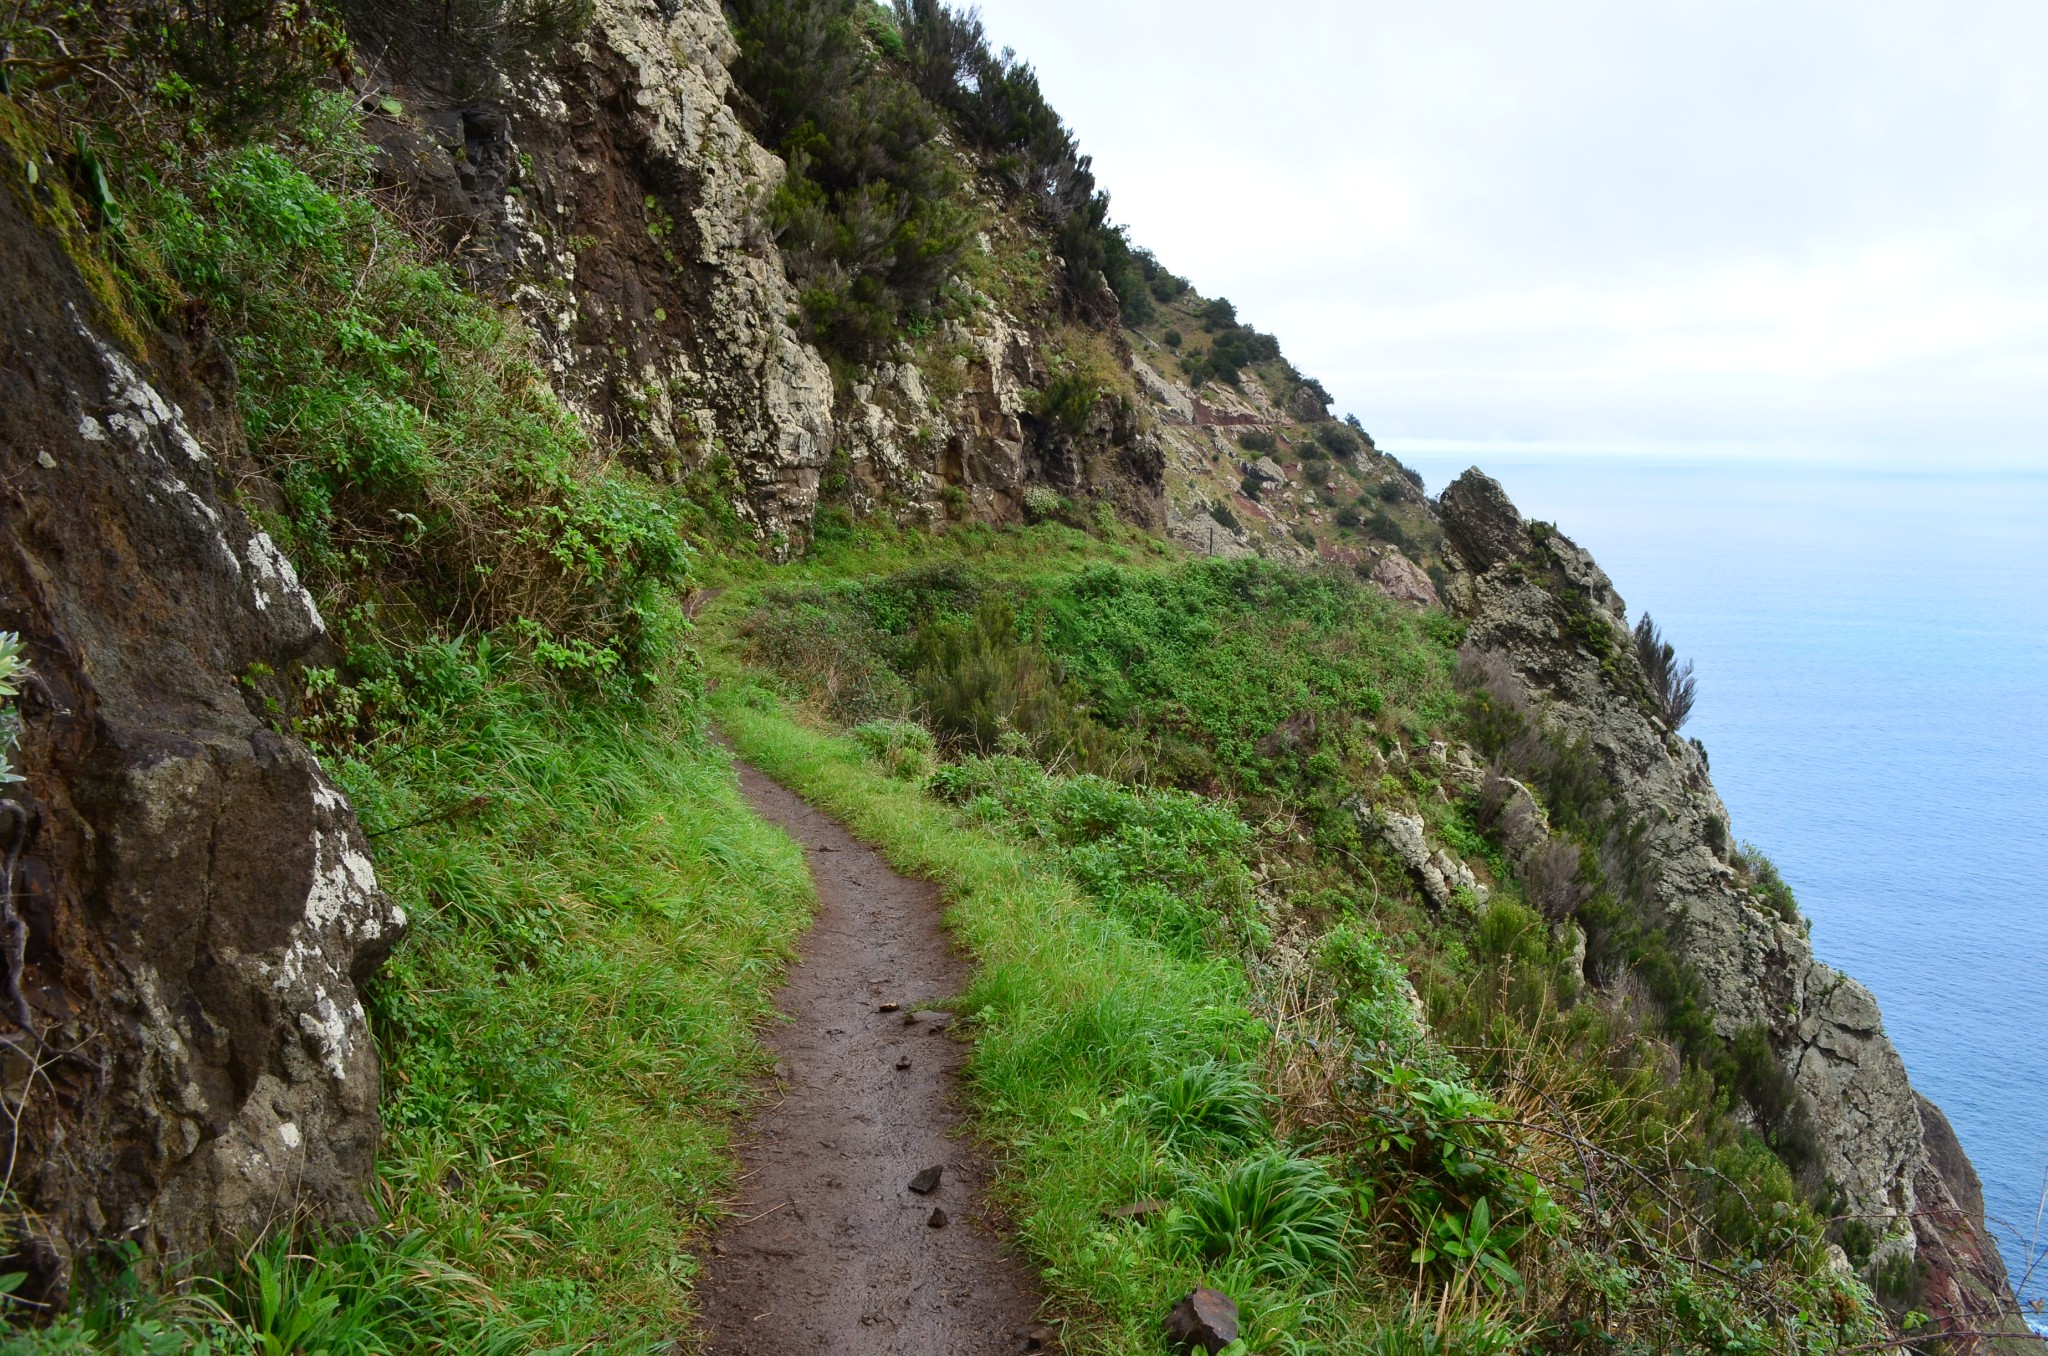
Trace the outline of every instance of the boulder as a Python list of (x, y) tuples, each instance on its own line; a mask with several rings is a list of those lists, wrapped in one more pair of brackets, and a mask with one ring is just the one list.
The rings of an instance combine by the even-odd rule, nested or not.
[(1446, 489), (1439, 500), (1439, 511), (1446, 534), (1472, 573), (1481, 574), (1526, 552), (1530, 543), (1525, 522), (1498, 482), (1472, 467)]
[(1289, 417), (1299, 422), (1310, 424), (1319, 423), (1328, 419), (1328, 397), (1319, 386), (1307, 382), (1295, 387), (1285, 401), (1284, 409)]
[(1400, 552), (1389, 552), (1375, 561), (1369, 576), (1370, 582), (1389, 598), (1421, 608), (1437, 607), (1440, 601), (1434, 585), (1427, 574), (1417, 565)]

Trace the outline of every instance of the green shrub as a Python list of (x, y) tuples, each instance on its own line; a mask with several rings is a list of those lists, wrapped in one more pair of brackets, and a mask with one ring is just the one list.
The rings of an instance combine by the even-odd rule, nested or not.
[(1797, 925), (1800, 919), (1796, 898), (1772, 860), (1756, 845), (1746, 841), (1731, 855), (1730, 863), (1745, 880), (1752, 894), (1768, 909), (1785, 922)]
[(1207, 1060), (1173, 1071), (1155, 1083), (1136, 1102), (1139, 1115), (1160, 1134), (1163, 1142), (1185, 1148), (1213, 1145), (1242, 1149), (1271, 1135), (1265, 1109), (1269, 1098), (1244, 1068)]
[(1314, 433), (1315, 442), (1331, 455), (1341, 459), (1348, 460), (1356, 456), (1362, 446), (1360, 437), (1344, 425), (1335, 422), (1318, 425)]
[(589, 682), (632, 676), (668, 649), (677, 622), (672, 591), (689, 562), (672, 505), (645, 483), (608, 467), (594, 452), (514, 325), (496, 308), (463, 292), (447, 269), (422, 263), (404, 231), (371, 203), (367, 148), (346, 104), (323, 99), (302, 140), (202, 153), (157, 175), (132, 203), (134, 286), (158, 315), (202, 305), (234, 354), (251, 455), (281, 490), (285, 516), (267, 523), (307, 578), (358, 670), (372, 679), (394, 675), (394, 652), (457, 628), (498, 633), (554, 672)]
[(1054, 376), (1043, 391), (1038, 393), (1031, 402), (1033, 413), (1070, 437), (1078, 437), (1084, 432), (1095, 409), (1105, 392), (1099, 383), (1086, 372), (1074, 371)]
[(0, 787), (20, 781), (20, 777), (13, 764), (20, 728), (18, 711), (12, 700), (18, 696), (21, 677), (27, 670), (23, 647), (16, 632), (0, 632)]
[(931, 617), (917, 627), (911, 681), (927, 723), (948, 743), (980, 753), (996, 752), (1006, 735), (1015, 735), (1046, 757), (1087, 757), (1101, 742), (1090, 721), (1064, 689), (1063, 668), (1038, 645), (1019, 636), (1014, 612), (1006, 599), (994, 594), (984, 599), (969, 620), (955, 622)]
[(1419, 1047), (1425, 1033), (1412, 1005), (1414, 992), (1403, 967), (1394, 959), (1381, 936), (1370, 929), (1342, 923), (1325, 934), (1316, 953), (1318, 968), (1328, 977), (1343, 1005), (1342, 1012), (1347, 1023), (1369, 1048), (1381, 1048), (1404, 1055)]
[(1272, 434), (1256, 430), (1249, 430), (1239, 434), (1236, 440), (1241, 449), (1256, 455), (1271, 455), (1277, 451), (1277, 443)]
[(848, 724), (899, 717), (915, 703), (911, 688), (886, 660), (887, 638), (865, 617), (821, 591), (798, 591), (776, 597), (750, 614), (740, 626), (740, 639), (749, 660), (798, 681), (830, 717)]
[(931, 733), (923, 726), (911, 721), (894, 720), (890, 721), (872, 721), (855, 727), (850, 733), (855, 742), (893, 776), (903, 780), (920, 781), (929, 776), (936, 765), (935, 746)]
[(870, 54), (863, 0), (739, 0), (731, 7), (741, 45), (733, 74), (759, 113), (756, 133), (785, 157), (789, 168), (769, 210), (813, 339), (854, 362), (872, 360), (895, 342), (901, 325), (928, 314), (959, 267), (973, 233), (972, 215), (960, 202), (958, 173), (941, 140), (941, 121), (915, 88)]
[(1254, 1275), (1284, 1277), (1303, 1272), (1347, 1272), (1354, 1261), (1348, 1239), (1349, 1212), (1347, 1194), (1321, 1162), (1275, 1150), (1231, 1167), (1218, 1179), (1198, 1183), (1181, 1197), (1170, 1225), (1173, 1236), (1194, 1254), (1210, 1262), (1235, 1262)]
[(1163, 342), (1169, 349), (1178, 349), (1183, 342), (1183, 337), (1180, 331), (1174, 328), (1168, 328), (1162, 337)]

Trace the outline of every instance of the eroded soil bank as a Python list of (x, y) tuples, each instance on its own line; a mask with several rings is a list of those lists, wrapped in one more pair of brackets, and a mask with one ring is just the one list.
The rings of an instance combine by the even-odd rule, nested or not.
[[(1049, 1333), (1031, 1328), (1039, 1297), (1026, 1272), (981, 1213), (986, 1172), (968, 1143), (950, 1134), (960, 1119), (955, 1093), (966, 1050), (946, 1034), (948, 1015), (927, 1008), (958, 993), (970, 971), (943, 931), (936, 888), (900, 875), (832, 820), (742, 762), (741, 787), (756, 811), (801, 842), (817, 887), (819, 912), (777, 1002), (790, 1021), (765, 1034), (778, 1059), (776, 1083), (745, 1144), (736, 1220), (718, 1234), (699, 1289), (710, 1351), (716, 1353), (899, 1353), (903, 1356), (973, 1356), (1041, 1349)], [(918, 1194), (910, 1183), (932, 1166), (944, 1169), (934, 1190)]]

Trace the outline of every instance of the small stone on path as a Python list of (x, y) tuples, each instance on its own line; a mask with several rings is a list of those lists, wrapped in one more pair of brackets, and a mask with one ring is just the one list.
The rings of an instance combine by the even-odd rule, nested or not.
[(1192, 1290), (1166, 1316), (1163, 1327), (1177, 1350), (1201, 1350), (1213, 1355), (1237, 1340), (1239, 1333), (1237, 1305), (1229, 1296), (1219, 1291), (1204, 1287)]
[(910, 1191), (925, 1196), (938, 1188), (944, 1170), (943, 1165), (935, 1165), (926, 1168), (915, 1175), (907, 1186)]
[(936, 1229), (945, 1227), (949, 1222), (949, 1218), (943, 1208), (934, 1208), (927, 1220), (928, 1227)]

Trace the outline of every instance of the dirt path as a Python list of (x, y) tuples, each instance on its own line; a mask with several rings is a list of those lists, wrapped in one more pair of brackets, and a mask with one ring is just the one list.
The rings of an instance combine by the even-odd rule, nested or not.
[[(956, 995), (969, 973), (943, 932), (935, 887), (902, 877), (832, 820), (742, 762), (740, 786), (756, 811), (802, 843), (817, 887), (819, 911), (777, 1004), (793, 1020), (765, 1037), (778, 1056), (777, 1087), (744, 1146), (739, 1216), (715, 1239), (699, 1291), (710, 1352), (768, 1356), (820, 1353), (974, 1356), (1042, 1349), (1047, 1333), (1030, 1331), (1038, 1298), (1026, 1272), (979, 1215), (985, 1173), (966, 1143), (948, 1137), (959, 1116), (953, 1099), (965, 1049), (945, 1034), (947, 1014), (914, 1009)], [(921, 1195), (909, 1189), (913, 1178), (932, 1166), (944, 1167), (937, 1189)]]

